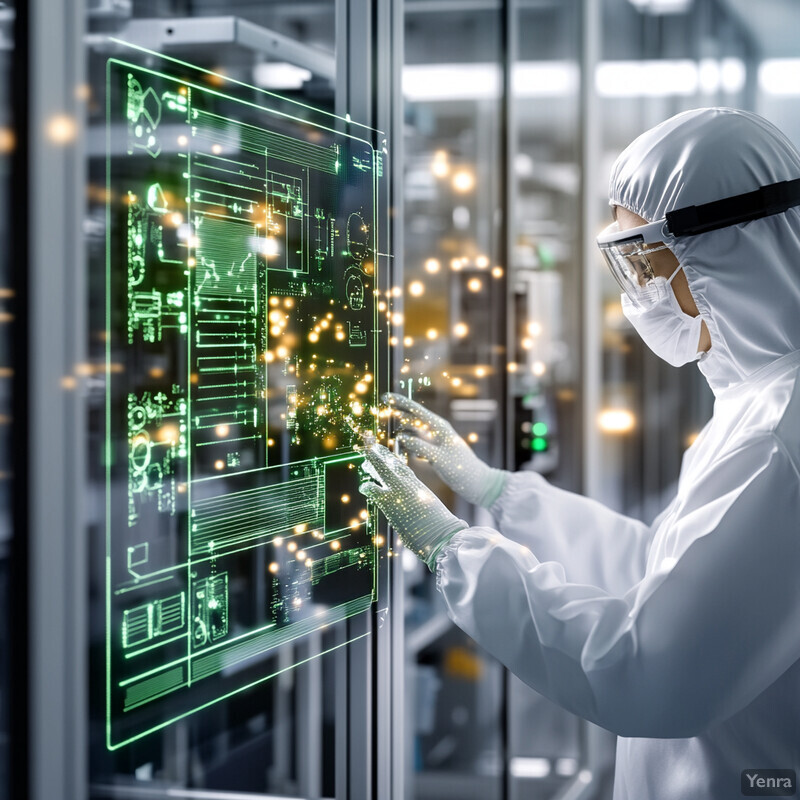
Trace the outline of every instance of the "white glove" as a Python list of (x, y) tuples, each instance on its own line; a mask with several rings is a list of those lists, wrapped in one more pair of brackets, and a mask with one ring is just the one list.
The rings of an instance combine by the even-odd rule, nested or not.
[(367, 460), (364, 466), (365, 471), (376, 480), (363, 483), (358, 490), (376, 504), (385, 515), (405, 546), (423, 560), (430, 570), (434, 571), (437, 556), (457, 532), (468, 527), (467, 523), (455, 517), (433, 493), (428, 487), (424, 485), (404, 463), (383, 446), (375, 444), (363, 450)]
[(396, 438), (406, 451), (429, 461), (438, 475), (450, 488), (470, 502), (487, 508), (495, 502), (502, 492), (508, 472), (490, 467), (481, 461), (447, 421), (410, 399), (395, 393), (386, 393), (382, 399), (393, 411), (401, 426)]

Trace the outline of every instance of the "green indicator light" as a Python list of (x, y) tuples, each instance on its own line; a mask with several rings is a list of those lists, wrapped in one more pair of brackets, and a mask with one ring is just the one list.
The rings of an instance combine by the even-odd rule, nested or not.
[(537, 422), (532, 426), (532, 431), (535, 436), (543, 437), (547, 435), (548, 431), (548, 427), (546, 423), (542, 422)]
[(537, 452), (543, 451), (547, 449), (547, 442), (544, 438), (540, 437), (535, 437), (532, 442), (532, 449)]

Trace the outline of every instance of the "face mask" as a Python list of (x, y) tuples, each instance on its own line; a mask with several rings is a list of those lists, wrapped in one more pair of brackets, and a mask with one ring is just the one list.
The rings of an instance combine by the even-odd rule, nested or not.
[(698, 351), (702, 322), (702, 317), (690, 317), (681, 310), (670, 284), (681, 267), (679, 266), (668, 279), (657, 277), (653, 281), (663, 283), (658, 292), (660, 298), (650, 307), (644, 310), (637, 308), (625, 293), (621, 297), (623, 313), (639, 334), (647, 346), (657, 355), (672, 365), (677, 367), (698, 359), (702, 355)]

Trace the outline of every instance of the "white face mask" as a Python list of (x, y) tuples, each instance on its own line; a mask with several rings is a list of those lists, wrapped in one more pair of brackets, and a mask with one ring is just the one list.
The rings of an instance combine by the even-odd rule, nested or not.
[(659, 288), (660, 299), (652, 306), (644, 310), (637, 308), (624, 292), (621, 297), (623, 313), (639, 334), (647, 346), (657, 355), (672, 365), (677, 367), (698, 359), (702, 354), (698, 351), (702, 322), (702, 317), (690, 317), (681, 310), (670, 284), (681, 267), (679, 266), (668, 279), (656, 277), (654, 282), (663, 282), (664, 286)]

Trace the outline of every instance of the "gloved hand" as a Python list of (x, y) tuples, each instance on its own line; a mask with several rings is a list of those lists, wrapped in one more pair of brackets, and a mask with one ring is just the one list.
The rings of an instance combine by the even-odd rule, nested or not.
[(447, 421), (410, 399), (395, 393), (386, 393), (381, 400), (394, 410), (401, 426), (396, 438), (406, 451), (428, 460), (438, 475), (450, 488), (470, 502), (489, 508), (501, 494), (508, 473), (488, 466), (477, 457), (466, 442), (461, 438)]
[(468, 527), (467, 523), (455, 517), (433, 493), (428, 487), (424, 485), (404, 463), (383, 446), (375, 444), (364, 449), (366, 459), (364, 470), (376, 480), (366, 482), (359, 486), (359, 491), (377, 504), (399, 536), (404, 545), (422, 559), (431, 571), (435, 570), (436, 557), (458, 531)]

